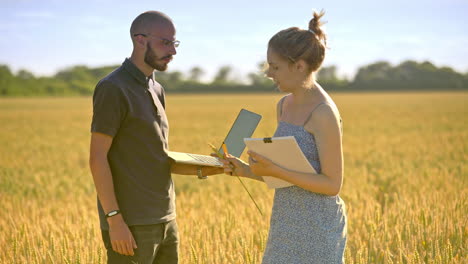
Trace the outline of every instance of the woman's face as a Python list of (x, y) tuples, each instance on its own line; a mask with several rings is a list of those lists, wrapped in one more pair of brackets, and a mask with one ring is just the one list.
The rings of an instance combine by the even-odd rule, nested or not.
[(272, 79), (281, 91), (286, 92), (290, 92), (297, 88), (303, 78), (302, 74), (296, 68), (296, 64), (292, 64), (283, 58), (270, 48), (269, 48), (267, 52), (267, 61), (268, 65), (267, 76)]

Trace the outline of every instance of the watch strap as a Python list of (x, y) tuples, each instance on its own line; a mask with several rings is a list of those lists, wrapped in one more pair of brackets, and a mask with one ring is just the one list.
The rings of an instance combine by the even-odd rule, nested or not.
[(197, 167), (197, 173), (198, 179), (207, 179), (207, 176), (203, 176), (202, 169), (202, 167)]

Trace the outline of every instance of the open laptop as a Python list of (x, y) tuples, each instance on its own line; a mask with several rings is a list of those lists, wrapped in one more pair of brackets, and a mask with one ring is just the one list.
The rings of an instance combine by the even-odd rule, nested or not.
[[(252, 112), (242, 108), (238, 115), (224, 141), (225, 142), (228, 153), (239, 158), (245, 148), (244, 138), (248, 138), (251, 137), (261, 119), (261, 115)], [(223, 164), (218, 159), (218, 158), (207, 155), (203, 155), (197, 154), (168, 151), (168, 154), (170, 158), (179, 163), (184, 163), (205, 166), (223, 167)], [(218, 151), (219, 153), (224, 154), (224, 152), (221, 145)]]

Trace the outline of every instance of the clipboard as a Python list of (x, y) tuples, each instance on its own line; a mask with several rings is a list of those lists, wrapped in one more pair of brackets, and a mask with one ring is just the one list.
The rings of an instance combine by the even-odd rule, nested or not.
[[(297, 142), (293, 136), (288, 136), (284, 137), (256, 138), (244, 138), (244, 141), (248, 149), (266, 157), (276, 164), (286, 169), (293, 171), (304, 173), (316, 173), (315, 169), (312, 166), (304, 155)], [(293, 184), (283, 180), (270, 176), (263, 176), (264, 181), (270, 189), (277, 188), (282, 188), (292, 186)]]

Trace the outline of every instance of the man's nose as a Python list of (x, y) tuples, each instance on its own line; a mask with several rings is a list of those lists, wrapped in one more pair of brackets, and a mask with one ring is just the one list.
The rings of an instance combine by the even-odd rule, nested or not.
[(173, 45), (171, 45), (170, 52), (171, 55), (176, 55), (177, 54), (176, 47)]

